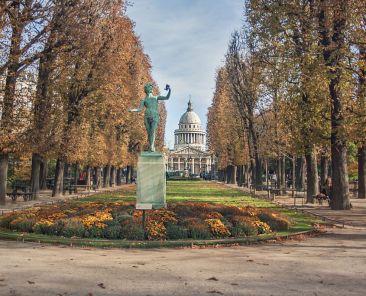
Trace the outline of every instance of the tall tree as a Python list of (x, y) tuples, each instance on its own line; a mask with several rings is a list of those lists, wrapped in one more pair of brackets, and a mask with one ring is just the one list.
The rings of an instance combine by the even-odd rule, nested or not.
[(349, 189), (347, 162), (347, 141), (345, 129), (345, 104), (347, 99), (341, 84), (345, 66), (345, 55), (347, 48), (345, 37), (348, 25), (347, 16), (350, 14), (348, 2), (338, 0), (331, 3), (327, 0), (320, 0), (319, 11), (319, 40), (322, 46), (322, 52), (328, 75), (328, 83), (331, 106), (331, 155), (332, 177), (332, 188), (331, 192), (332, 200), (331, 205), (332, 209), (342, 210), (350, 208)]
[(245, 125), (248, 135), (248, 144), (252, 167), (254, 184), (257, 186), (262, 184), (262, 160), (259, 151), (259, 136), (256, 124), (256, 110), (259, 97), (259, 89), (261, 73), (255, 56), (254, 56), (252, 48), (244, 48), (244, 41), (238, 32), (233, 32), (226, 58), (226, 65), (231, 92), (231, 96), (240, 115), (241, 119)]
[(5, 200), (9, 154), (14, 151), (17, 141), (17, 123), (14, 116), (17, 81), (21, 72), (39, 58), (42, 53), (41, 44), (49, 29), (49, 17), (50, 11), (53, 5), (52, 1), (6, 1), (1, 7), (1, 21), (2, 28), (1, 37), (8, 48), (3, 52), (7, 54), (1, 55), (0, 75), (5, 77), (5, 86), (1, 108), (0, 131), (0, 135), (2, 147), (0, 153), (0, 202)]

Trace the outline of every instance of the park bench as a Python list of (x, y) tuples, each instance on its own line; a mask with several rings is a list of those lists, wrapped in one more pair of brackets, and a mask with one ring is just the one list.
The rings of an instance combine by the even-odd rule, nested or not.
[(280, 195), (281, 189), (275, 188), (271, 188), (270, 191), (270, 193), (274, 200), (274, 197)]
[(329, 202), (328, 203), (329, 206), (330, 204), (330, 198), (326, 195), (322, 193), (321, 193), (317, 195), (313, 195), (312, 197), (314, 202), (315, 199), (317, 201), (319, 205), (322, 205), (324, 200), (325, 201)]
[(19, 192), (16, 190), (11, 191), (13, 192), (6, 194), (13, 200), (11, 201), (16, 202), (17, 198), (19, 197), (23, 197), (24, 201), (33, 200), (34, 198), (34, 193), (32, 192), (22, 191), (24, 192)]
[[(297, 199), (301, 199), (301, 203), (302, 207), (304, 204), (305, 194), (305, 190), (300, 189), (296, 189), (290, 188), (291, 189), (287, 189), (285, 190), (291, 192), (291, 196), (293, 199), (294, 206), (296, 206), (296, 201)], [(303, 195), (299, 195), (296, 193), (304, 193)]]

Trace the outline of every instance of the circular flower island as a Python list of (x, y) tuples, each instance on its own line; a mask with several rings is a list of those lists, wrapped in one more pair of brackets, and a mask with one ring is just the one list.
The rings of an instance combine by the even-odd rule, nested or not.
[(145, 239), (150, 240), (179, 240), (186, 239), (203, 240), (229, 238), (237, 238), (267, 234), (273, 232), (288, 230), (291, 223), (288, 218), (275, 211), (263, 208), (241, 207), (213, 203), (195, 202), (181, 202), (169, 204), (167, 209), (154, 210), (146, 211), (145, 227), (142, 226), (142, 211), (136, 210), (133, 202), (91, 202), (71, 201), (54, 205), (37, 207), (7, 214), (0, 218), (0, 227), (19, 232), (33, 233), (72, 238), (87, 238), (140, 241)]

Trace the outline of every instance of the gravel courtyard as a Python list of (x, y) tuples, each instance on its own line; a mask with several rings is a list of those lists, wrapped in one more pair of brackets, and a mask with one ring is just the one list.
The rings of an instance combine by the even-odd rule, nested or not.
[(0, 241), (0, 295), (94, 295), (220, 295), (363, 295), (366, 288), (366, 228), (337, 229), (333, 228), (323, 235), (302, 240), (292, 240), (267, 244), (225, 248), (191, 249), (157, 249), (149, 250), (87, 249), (5, 241)]

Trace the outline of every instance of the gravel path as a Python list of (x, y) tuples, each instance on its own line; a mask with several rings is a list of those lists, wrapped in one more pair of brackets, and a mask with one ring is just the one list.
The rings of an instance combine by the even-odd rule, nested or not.
[(366, 288), (366, 228), (334, 229), (324, 235), (305, 239), (242, 247), (198, 249), (110, 250), (61, 247), (37, 244), (0, 241), (0, 295), (81, 295), (85, 296), (108, 295), (239, 295), (364, 295)]

